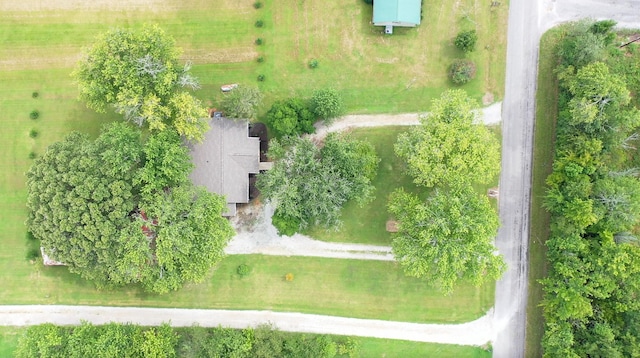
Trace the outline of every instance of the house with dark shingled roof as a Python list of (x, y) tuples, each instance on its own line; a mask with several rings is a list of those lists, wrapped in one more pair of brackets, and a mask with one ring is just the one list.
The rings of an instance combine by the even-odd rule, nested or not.
[(207, 188), (210, 192), (222, 195), (226, 198), (227, 209), (223, 216), (234, 216), (236, 212), (236, 204), (249, 202), (249, 176), (269, 168), (269, 163), (260, 163), (260, 138), (249, 136), (248, 121), (244, 120), (234, 121), (223, 117), (221, 118), (211, 118), (209, 123), (211, 128), (205, 135), (203, 142), (189, 145), (191, 152), (192, 161), (195, 167), (189, 178), (196, 185), (201, 185)]

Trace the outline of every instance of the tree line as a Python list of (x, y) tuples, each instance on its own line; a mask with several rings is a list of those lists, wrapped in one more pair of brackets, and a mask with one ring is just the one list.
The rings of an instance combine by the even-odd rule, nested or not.
[(625, 61), (625, 57), (614, 44), (613, 21), (583, 21), (569, 25), (557, 49), (559, 92), (559, 108), (553, 170), (546, 181), (548, 187), (544, 204), (551, 215), (550, 236), (546, 243), (549, 264), (547, 277), (542, 280), (545, 295), (542, 303), (545, 317), (544, 354), (548, 357), (623, 357), (640, 356), (640, 263), (640, 249), (636, 235), (640, 214), (640, 182), (632, 158), (637, 155), (635, 133), (640, 125), (640, 112), (632, 103), (626, 74), (611, 70), (610, 61)]
[(255, 328), (235, 329), (221, 327), (209, 328), (195, 326), (191, 327), (175, 328), (166, 324), (156, 327), (144, 327), (132, 324), (111, 323), (104, 325), (96, 325), (85, 322), (77, 326), (57, 326), (49, 323), (28, 327), (19, 339), (14, 356), (18, 358), (75, 358), (92, 357), (96, 358), (129, 357), (144, 357), (167, 358), (177, 357), (192, 358), (210, 357), (257, 358), (288, 357), (294, 358), (305, 357), (314, 358), (353, 357), (358, 353), (358, 341), (348, 337), (281, 332), (271, 325), (261, 325)]

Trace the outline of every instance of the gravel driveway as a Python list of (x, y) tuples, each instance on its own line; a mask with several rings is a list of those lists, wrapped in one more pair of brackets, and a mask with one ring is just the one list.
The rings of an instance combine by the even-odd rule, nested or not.
[[(232, 221), (236, 229), (237, 233), (225, 249), (226, 254), (258, 254), (282, 256), (309, 256), (335, 258), (375, 260), (393, 261), (394, 257), (390, 247), (384, 246), (342, 243), (332, 243), (315, 240), (305, 235), (297, 234), (291, 237), (285, 236), (278, 236), (277, 231), (270, 222), (273, 214), (273, 209), (269, 204), (262, 206), (252, 206), (240, 210), (241, 215)], [(250, 228), (244, 228), (243, 223), (247, 218), (242, 219), (243, 211), (248, 209), (253, 210), (252, 214), (255, 221)]]
[(350, 318), (308, 314), (265, 311), (251, 311), (157, 308), (83, 306), (65, 306), (34, 305), (30, 306), (0, 306), (0, 326), (18, 326), (33, 325), (48, 322), (60, 325), (78, 325), (84, 320), (96, 324), (104, 324), (110, 322), (126, 323), (131, 322), (147, 326), (153, 326), (168, 322), (173, 326), (190, 326), (196, 324), (205, 327), (216, 327), (220, 325), (233, 328), (254, 327), (262, 323), (272, 322), (281, 330), (286, 331), (384, 338), (426, 342), (480, 346), (489, 342), (492, 337), (492, 312), (474, 321), (462, 324), (426, 324)]

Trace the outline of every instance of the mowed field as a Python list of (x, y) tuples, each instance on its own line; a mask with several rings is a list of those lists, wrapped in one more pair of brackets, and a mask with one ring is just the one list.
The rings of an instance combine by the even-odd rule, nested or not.
[[(325, 2), (318, 0), (268, 1), (257, 11), (248, 0), (179, 1), (137, 0), (111, 2), (100, 0), (89, 2), (74, 0), (0, 0), (0, 142), (3, 146), (0, 155), (0, 304), (44, 303), (273, 309), (426, 322), (464, 322), (481, 316), (493, 303), (493, 284), (477, 289), (466, 285), (446, 298), (423, 282), (404, 277), (393, 263), (244, 256), (228, 257), (203, 285), (191, 285), (179, 292), (162, 296), (147, 295), (134, 288), (111, 291), (99, 291), (62, 268), (46, 268), (26, 257), (37, 243), (28, 241), (25, 227), (26, 211), (25, 173), (31, 164), (30, 153), (41, 155), (48, 145), (75, 129), (95, 135), (102, 124), (121, 119), (113, 113), (99, 114), (87, 109), (77, 98), (78, 91), (70, 76), (75, 64), (96, 36), (113, 27), (140, 27), (145, 23), (158, 23), (184, 49), (183, 60), (194, 62), (193, 71), (203, 83), (196, 95), (214, 107), (221, 97), (219, 86), (226, 83), (256, 84), (265, 93), (264, 113), (272, 101), (291, 96), (307, 96), (318, 88), (335, 87), (343, 96), (350, 113), (383, 113), (425, 111), (432, 99), (451, 86), (446, 79), (446, 68), (453, 58), (464, 57), (451, 44), (458, 30), (476, 27), (479, 32), (478, 50), (469, 56), (478, 63), (478, 78), (464, 87), (475, 99), (490, 91), (498, 101), (503, 91), (507, 4), (492, 9), (487, 2), (466, 0), (454, 3), (444, 0), (426, 2), (423, 8), (423, 24), (415, 29), (396, 29), (394, 36), (383, 36), (382, 29), (370, 26), (372, 8), (359, 0)], [(245, 261), (254, 263), (254, 273), (243, 281), (233, 274), (236, 266)], [(284, 283), (281, 277), (289, 271), (297, 275), (293, 283)], [(319, 68), (308, 69), (308, 61), (318, 59)], [(39, 110), (39, 119), (30, 120), (29, 112)], [(253, 26), (257, 20), (265, 21), (262, 29)], [(253, 43), (258, 37), (265, 41), (260, 47)], [(266, 77), (264, 83), (255, 80), (260, 73)], [(38, 131), (34, 139), (30, 134), (32, 130)]]

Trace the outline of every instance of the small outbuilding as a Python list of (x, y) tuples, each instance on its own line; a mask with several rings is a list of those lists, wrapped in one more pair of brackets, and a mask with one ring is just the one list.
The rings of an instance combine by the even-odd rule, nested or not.
[(40, 247), (40, 250), (43, 261), (44, 266), (66, 266), (66, 264), (62, 262), (52, 259), (47, 253), (44, 247)]
[(375, 0), (373, 4), (373, 22), (374, 26), (385, 26), (386, 28), (385, 33), (392, 33), (392, 29), (394, 26), (401, 27), (414, 27), (420, 24), (421, 14), (421, 0)]
[(223, 216), (235, 216), (237, 203), (249, 203), (249, 180), (250, 174), (257, 174), (264, 166), (260, 160), (260, 138), (249, 136), (248, 121), (244, 120), (235, 121), (224, 118), (212, 118), (209, 123), (211, 128), (205, 135), (203, 142), (198, 144), (190, 144), (191, 156), (195, 167), (190, 176), (194, 184), (206, 187), (208, 191), (225, 196), (227, 203), (227, 209)]

